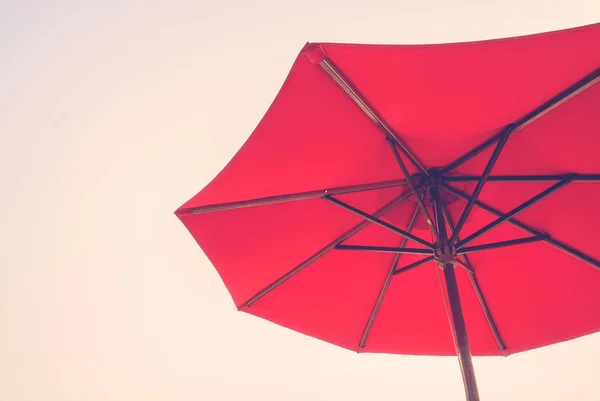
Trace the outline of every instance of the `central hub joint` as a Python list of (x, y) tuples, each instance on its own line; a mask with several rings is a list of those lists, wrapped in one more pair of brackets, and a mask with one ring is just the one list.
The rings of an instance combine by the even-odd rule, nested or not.
[(456, 255), (456, 251), (454, 246), (450, 244), (446, 247), (450, 249), (445, 249), (439, 245), (437, 245), (435, 251), (434, 255), (434, 259), (440, 269), (444, 269), (450, 263), (452, 267), (456, 267), (457, 263)]
[(437, 188), (441, 187), (442, 179), (440, 172), (432, 168), (429, 172), (428, 183), (429, 187), (432, 188), (434, 187)]
[[(430, 200), (431, 196), (430, 193), (432, 189), (437, 188), (441, 188), (442, 180), (442, 176), (441, 178), (440, 172), (435, 169), (429, 169), (429, 175), (421, 177), (420, 185), (424, 185), (426, 196)], [(429, 203), (432, 204), (433, 202)]]

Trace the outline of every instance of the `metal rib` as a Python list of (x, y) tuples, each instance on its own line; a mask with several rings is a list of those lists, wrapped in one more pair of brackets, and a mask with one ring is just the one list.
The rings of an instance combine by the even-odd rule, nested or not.
[[(457, 256), (457, 260), (460, 264), (460, 259), (462, 259), (465, 267), (472, 286), (492, 333), (500, 350), (505, 351), (507, 348), (504, 343), (487, 304), (481, 290), (473, 267), (466, 254)], [(442, 211), (449, 227), (452, 232), (454, 231), (454, 224), (452, 218), (447, 209), (446, 205), (442, 204)]]
[(379, 246), (363, 245), (348, 245), (338, 244), (335, 248), (340, 250), (361, 251), (367, 251), (387, 253), (406, 254), (425, 255), (429, 255), (433, 254), (433, 250), (427, 249), (416, 248), (394, 247)]
[(512, 129), (512, 127), (507, 127), (497, 144), (495, 149), (486, 166), (483, 173), (478, 182), (475, 189), (463, 211), (457, 223), (450, 239), (450, 243), (455, 243), (468, 217), (477, 198), (482, 190), (484, 185), (494, 166), (505, 144)]
[(521, 238), (491, 243), (484, 244), (468, 247), (463, 247), (458, 250), (456, 254), (465, 254), (480, 251), (512, 246), (542, 241), (546, 237), (542, 236), (530, 236), (532, 237)]
[(397, 149), (393, 142), (388, 139), (389, 145), (405, 177), (407, 184), (415, 196), (418, 205), (421, 211), (425, 217), (431, 231), (434, 235), (437, 241), (439, 242), (440, 238), (438, 230), (435, 226), (431, 217), (427, 210), (412, 181), (412, 179), (408, 171), (404, 162), (399, 154)]
[(309, 199), (320, 198), (328, 194), (335, 195), (366, 191), (396, 187), (406, 185), (406, 180), (393, 180), (383, 182), (363, 184), (350, 186), (333, 188), (282, 195), (240, 201), (209, 205), (193, 208), (181, 208), (176, 213), (180, 216), (185, 215), (206, 213), (247, 207), (264, 205)]
[(402, 267), (395, 270), (393, 274), (396, 275), (413, 269), (417, 267), (432, 261), (434, 260), (434, 256), (432, 255)]
[(368, 220), (374, 223), (390, 230), (406, 238), (408, 238), (430, 249), (434, 249), (434, 245), (408, 232), (367, 213), (344, 202), (338, 199), (328, 196), (324, 197), (331, 202)]
[(458, 265), (462, 266), (466, 270), (472, 272), (474, 272), (473, 268), (466, 262), (461, 259), (462, 256), (465, 256), (463, 255), (457, 255), (456, 261)]
[(505, 214), (501, 216), (494, 221), (488, 224), (479, 230), (475, 232), (456, 244), (457, 250), (462, 248), (468, 243), (486, 233), (500, 224), (515, 216), (519, 213), (525, 210), (534, 204), (540, 201), (551, 194), (562, 188), (571, 182), (570, 178), (561, 181), (553, 185)]
[(348, 81), (330, 60), (325, 59), (318, 64), (334, 79), (334, 80), (371, 120), (380, 128), (386, 136), (396, 142), (406, 156), (423, 174), (428, 175), (429, 173), (411, 152), (405, 144), (400, 141), (397, 134), (392, 131), (375, 112), (374, 110), (359, 93)]
[[(600, 174), (561, 174), (557, 175), (500, 175), (494, 176), (490, 175), (487, 179), (488, 182), (534, 182), (555, 181), (559, 181), (567, 178), (572, 177), (572, 182), (600, 182)], [(444, 182), (469, 182), (478, 181), (482, 176), (467, 175), (465, 176), (449, 176), (443, 177)]]
[[(501, 338), (497, 327), (492, 317), (488, 306), (485, 300), (477, 279), (475, 274), (469, 271), (467, 271), (468, 276), (479, 302), (486, 319), (499, 348), (502, 351), (506, 351), (507, 349)], [(466, 259), (466, 255), (462, 256)]]
[[(368, 321), (360, 341), (359, 344), (359, 349), (364, 348), (366, 344), (367, 339), (382, 303), (385, 295), (389, 286), (395, 270), (402, 255), (398, 253), (395, 257), (387, 276)], [(408, 225), (407, 231), (411, 232), (414, 226), (419, 210), (418, 206), (416, 206)], [(399, 246), (404, 247), (409, 240), (405, 237)]]
[[(589, 74), (533, 110), (511, 124), (514, 128), (510, 134), (511, 134), (523, 128), (569, 99), (580, 93), (600, 80), (600, 67)], [(441, 173), (446, 173), (455, 169), (485, 150), (501, 139), (501, 133), (489, 139), (456, 160), (443, 169)]]
[[(569, 245), (554, 239), (538, 230), (513, 218), (510, 218), (505, 221), (514, 226), (531, 235), (545, 236), (544, 242), (565, 253), (580, 261), (600, 270), (600, 261)], [(481, 209), (497, 217), (503, 216), (504, 214), (491, 206), (480, 201), (478, 201), (474, 204)], [(443, 184), (443, 189), (457, 197), (467, 201), (469, 195), (447, 184)]]
[[(370, 220), (365, 220), (340, 236), (300, 264), (254, 295), (238, 307), (238, 309), (243, 309), (244, 307), (248, 307), (279, 286), (308, 266), (315, 261), (322, 257), (340, 243), (346, 240), (358, 232), (369, 224), (370, 224)], [(377, 211), (374, 216), (378, 217), (386, 213), (405, 200), (412, 196), (412, 192), (407, 191)]]

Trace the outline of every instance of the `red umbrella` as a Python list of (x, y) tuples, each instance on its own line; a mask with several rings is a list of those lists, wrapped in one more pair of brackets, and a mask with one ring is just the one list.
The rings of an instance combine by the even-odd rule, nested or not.
[(600, 24), (573, 29), (501, 40), (423, 46), (310, 43), (302, 49), (276, 99), (243, 147), (217, 177), (176, 212), (220, 274), (238, 309), (356, 352), (458, 356), (469, 400), (479, 400), (470, 355), (508, 355), (600, 331), (600, 249), (595, 233), (600, 222), (600, 51)]

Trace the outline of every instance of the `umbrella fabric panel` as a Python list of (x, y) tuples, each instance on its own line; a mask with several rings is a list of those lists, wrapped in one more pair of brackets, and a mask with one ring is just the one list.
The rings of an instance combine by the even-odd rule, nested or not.
[[(445, 280), (442, 272), (433, 261), (393, 277), (365, 346), (360, 352), (422, 355), (456, 355), (446, 308)], [(507, 354), (498, 346), (467, 273), (462, 267), (457, 267), (456, 272), (464, 315), (473, 355), (498, 356)], [(406, 265), (424, 257), (422, 256), (402, 255), (400, 265)]]
[(597, 68), (600, 63), (600, 53), (596, 51), (600, 38), (600, 23), (586, 27), (508, 39), (463, 43), (417, 46), (395, 45), (321, 44), (323, 56), (327, 56), (385, 121), (428, 167), (444, 166), (498, 132), (505, 126), (520, 118)]
[(509, 353), (515, 353), (579, 337), (600, 330), (600, 282), (597, 270), (541, 242), (518, 246), (508, 251), (499, 249), (486, 251), (472, 255), (471, 260), (476, 269), (478, 279), (503, 340), (506, 344)]
[[(508, 348), (507, 353), (514, 353), (578, 337), (600, 330), (600, 272), (595, 268), (541, 241), (533, 243), (470, 253), (468, 257), (475, 271), (481, 288), (502, 338)], [(600, 259), (598, 247), (594, 246), (593, 235), (589, 235), (590, 222), (600, 222), (600, 214), (595, 204), (600, 196), (600, 183), (572, 183), (547, 197), (515, 217), (519, 221), (585, 252), (591, 256)], [(550, 185), (549, 183), (499, 183), (489, 182), (479, 197), (482, 202), (493, 205), (502, 212), (506, 212)], [(473, 241), (467, 246), (487, 244), (531, 235), (505, 222)], [(497, 218), (476, 207), (460, 237), (464, 238)], [(456, 221), (465, 203), (460, 200), (449, 206), (450, 213)], [(470, 314), (465, 312), (465, 319), (469, 324)], [(461, 298), (464, 292), (461, 285)]]
[[(447, 45), (407, 46), (308, 44), (301, 52), (277, 98), (252, 135), (226, 168), (206, 187), (176, 212), (218, 271), (239, 309), (300, 332), (358, 352), (440, 355), (456, 355), (444, 297), (445, 279), (434, 262), (391, 276), (395, 258), (392, 253), (334, 249), (336, 244), (424, 248), (374, 223), (365, 224), (365, 219), (326, 198), (316, 198), (201, 213), (193, 208), (404, 178), (382, 132), (319, 64), (327, 57), (426, 167), (443, 167), (590, 73), (595, 75), (588, 84), (552, 109), (512, 133), (478, 199), (503, 214), (555, 184), (551, 182), (502, 183), (494, 181), (500, 174), (599, 174), (600, 86), (598, 80), (600, 24), (581, 28), (519, 38)], [(467, 331), (473, 355), (507, 355), (600, 331), (600, 277), (597, 269), (541, 241), (518, 245), (469, 253), (468, 258), (490, 311), (487, 317), (471, 274), (463, 266), (455, 269)], [(595, 203), (600, 196), (600, 183), (572, 182), (524, 210), (516, 219), (599, 260), (600, 254), (593, 231), (600, 221), (600, 210)], [(332, 196), (369, 214), (375, 214), (408, 189), (400, 181), (392, 188)], [(492, 146), (450, 173), (472, 175), (471, 182), (449, 183), (469, 195), (493, 152)], [(464, 246), (469, 247), (528, 237), (527, 233), (505, 222)], [(414, 196), (381, 216), (381, 220), (406, 230), (416, 207)], [(475, 205), (460, 234), (462, 240), (498, 218)], [(442, 190), (441, 199), (455, 224), (467, 202)], [(418, 215), (412, 233), (427, 241), (434, 242), (422, 213)], [(424, 259), (424, 255), (402, 255), (396, 268)], [(351, 237), (342, 235), (357, 226), (363, 229)], [(495, 337), (488, 318), (494, 320), (500, 338)], [(385, 290), (379, 309), (375, 304)], [(406, 160), (412, 174), (417, 170)]]
[(360, 340), (382, 285), (391, 267), (394, 258), (393, 254), (333, 250), (309, 266), (294, 277), (255, 303), (244, 311), (297, 331), (356, 352)]
[[(364, 348), (361, 352), (412, 354), (417, 355), (456, 355), (438, 277), (437, 267), (433, 262), (395, 276), (392, 280)], [(402, 264), (411, 262), (416, 257), (408, 258), (403, 258)]]
[[(562, 174), (567, 173), (598, 174), (600, 170), (598, 152), (600, 145), (600, 84), (596, 83), (569, 99), (523, 128), (510, 136), (493, 170), (492, 175), (515, 174)], [(481, 174), (494, 149), (490, 148), (456, 169), (455, 174)]]
[[(317, 198), (306, 200), (273, 204), (190, 215), (180, 215), (180, 218), (217, 270), (228, 289), (236, 305), (240, 306), (259, 292), (325, 247), (345, 232), (364, 221), (364, 219), (323, 199)], [(404, 186), (344, 195), (344, 200), (360, 207), (368, 213), (373, 213), (400, 196), (405, 190)], [(393, 238), (400, 238), (396, 233)]]
[[(199, 193), (183, 205), (181, 209), (301, 192), (398, 179), (402, 176), (383, 133), (373, 124), (320, 67), (315, 66), (302, 53), (297, 59), (286, 81), (270, 108), (245, 144), (218, 176)], [(225, 125), (222, 132), (212, 135), (227, 135)]]
[[(416, 260), (412, 255), (405, 255), (399, 264), (394, 264), (395, 255), (390, 253), (333, 250), (258, 301), (244, 311), (266, 319), (293, 330), (306, 334), (351, 350), (361, 352), (370, 351), (370, 345), (366, 348), (359, 347), (378, 299), (390, 270)], [(402, 237), (391, 231), (375, 224), (370, 224), (349, 239), (343, 244), (373, 244), (390, 247), (399, 246), (402, 241)], [(402, 313), (396, 312), (395, 320), (405, 321), (413, 340), (423, 343), (428, 339), (418, 334), (420, 329), (432, 334), (431, 328), (421, 323), (433, 320), (422, 307), (415, 308), (423, 314), (422, 318), (406, 320)], [(406, 201), (400, 204), (381, 218), (407, 230), (410, 218), (414, 211), (414, 203)], [(443, 311), (443, 304), (438, 302), (441, 298), (438, 282), (432, 281), (434, 292), (438, 291), (437, 296), (428, 301), (438, 311), (436, 324), (441, 324), (444, 332), (448, 332), (448, 322)], [(415, 346), (414, 341), (404, 341), (402, 337), (395, 339), (395, 343), (406, 347)], [(417, 248), (421, 246), (411, 241), (407, 241), (404, 246)], [(414, 290), (422, 286), (420, 282), (411, 281)], [(378, 313), (375, 319), (376, 324), (380, 324), (381, 319)], [(404, 307), (405, 303), (399, 303), (394, 306), (398, 308)], [(370, 344), (370, 335), (367, 335), (367, 344)], [(419, 297), (415, 302), (421, 301), (424, 297)]]

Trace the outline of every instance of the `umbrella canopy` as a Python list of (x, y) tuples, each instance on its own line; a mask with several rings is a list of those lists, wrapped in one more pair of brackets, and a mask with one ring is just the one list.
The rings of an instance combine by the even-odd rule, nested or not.
[(289, 328), (357, 352), (433, 355), (459, 355), (470, 399), (478, 399), (469, 358), (473, 355), (508, 355), (600, 331), (600, 248), (595, 234), (600, 224), (600, 83), (600, 24), (523, 37), (467, 43), (431, 45), (380, 45), (309, 43), (302, 49), (273, 104), (239, 152), (210, 184), (175, 211), (217, 270), (239, 309)]

